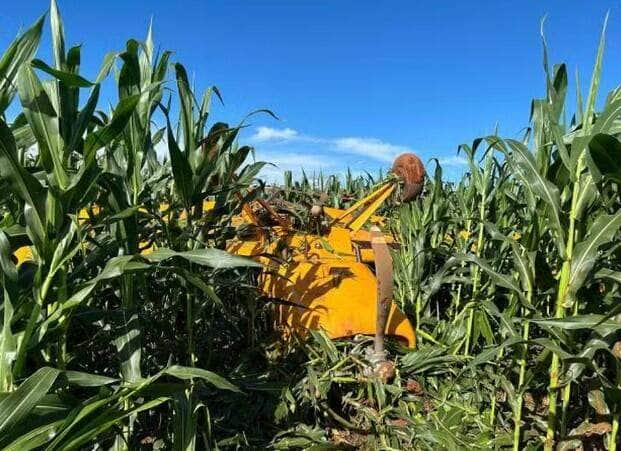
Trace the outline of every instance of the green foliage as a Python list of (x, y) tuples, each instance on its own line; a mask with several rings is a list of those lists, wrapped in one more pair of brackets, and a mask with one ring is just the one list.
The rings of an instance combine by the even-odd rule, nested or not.
[[(27, 449), (455, 449), (617, 447), (621, 406), (620, 191), (621, 88), (614, 89), (596, 111), (604, 43), (603, 32), (586, 102), (578, 91), (575, 116), (566, 121), (568, 76), (565, 65), (549, 66), (544, 42), (545, 97), (532, 101), (531, 125), (521, 140), (492, 135), (458, 147), (470, 170), (460, 181), (446, 183), (437, 160), (421, 199), (405, 206), (392, 199), (383, 210), (400, 247), (395, 250), (396, 301), (416, 326), (418, 343), (416, 351), (388, 343), (396, 374), (383, 380), (374, 375), (366, 351), (370, 341), (364, 337), (332, 342), (321, 330), (284, 342), (274, 335), (269, 307), (255, 290), (257, 263), (222, 250), (236, 232), (231, 221), (245, 203), (260, 195), (301, 229), (311, 229), (310, 205), (347, 208), (391, 175), (302, 176), (298, 181), (288, 172), (282, 187), (266, 187), (256, 178), (265, 163), (250, 161), (254, 150), (237, 142), (247, 117), (234, 126), (209, 120), (211, 97), (221, 93), (213, 86), (198, 97), (181, 62), (171, 62), (171, 51), (155, 52), (151, 28), (143, 41), (129, 39), (123, 51), (107, 54), (95, 79), (80, 74), (80, 46), (68, 48), (59, 9), (52, 0), (49, 14), (53, 62), (35, 59), (45, 18), (40, 19), (13, 42), (0, 58), (0, 279), (2, 286), (2, 320), (0, 324), (0, 448)], [(100, 86), (114, 72), (118, 96), (106, 112), (101, 110)], [(17, 265), (12, 253), (29, 245), (33, 259)], [(14, 118), (4, 116), (17, 94), (21, 108)], [(204, 211), (204, 201), (214, 201), (214, 210)], [(159, 158), (155, 149), (166, 149), (167, 159)]]
[[(619, 415), (593, 411), (586, 395), (598, 390), (605, 405), (618, 405), (621, 377), (618, 352), (621, 333), (618, 304), (619, 238), (621, 207), (616, 166), (621, 128), (618, 87), (608, 95), (601, 112), (594, 111), (602, 63), (604, 40), (602, 36), (586, 105), (577, 105), (578, 114), (569, 124), (562, 120), (568, 81), (564, 64), (549, 70), (544, 43), (544, 66), (546, 73), (546, 98), (533, 100), (531, 127), (522, 141), (493, 135), (475, 140), (472, 146), (462, 146), (471, 171), (455, 185), (443, 183), (437, 174), (428, 187), (429, 196), (414, 205), (402, 207), (393, 227), (403, 245), (397, 253), (396, 264), (399, 303), (415, 318), (419, 340), (449, 350), (450, 355), (473, 359), (460, 370), (455, 382), (476, 373), (482, 380), (490, 370), (496, 372), (490, 381), (496, 388), (483, 395), (495, 414), (489, 420), (498, 435), (513, 432), (513, 449), (543, 445), (545, 449), (563, 449), (581, 442), (616, 448)], [(498, 390), (502, 391), (507, 403), (497, 403)], [(542, 407), (526, 406), (539, 398)], [(451, 365), (456, 371), (461, 365)]]
[[(241, 391), (224, 377), (209, 369), (211, 352), (218, 353), (214, 340), (195, 342), (194, 328), (202, 332), (225, 320), (225, 302), (236, 302), (238, 292), (252, 293), (249, 282), (257, 263), (219, 250), (229, 230), (226, 220), (239, 211), (239, 202), (226, 203), (236, 192), (244, 195), (261, 165), (244, 163), (251, 149), (236, 146), (237, 129), (218, 122), (207, 135), (213, 153), (204, 150), (209, 99), (205, 99), (197, 117), (191, 112), (194, 96), (188, 85), (179, 83), (180, 105), (190, 113), (178, 129), (188, 136), (184, 150), (196, 179), (179, 179), (174, 157), (173, 166), (156, 158), (155, 146), (162, 142), (163, 130), (153, 125), (167, 119), (168, 110), (162, 103), (169, 74), (170, 51), (154, 55), (151, 29), (144, 42), (129, 40), (125, 52), (107, 56), (94, 83), (80, 74), (80, 46), (66, 49), (64, 27), (55, 0), (49, 11), (54, 62), (50, 64), (34, 58), (42, 31), (43, 18), (16, 40), (0, 60), (0, 104), (3, 113), (17, 91), (22, 108), (12, 122), (0, 117), (0, 211), (2, 215), (0, 238), (3, 318), (0, 337), (0, 447), (10, 449), (77, 449), (95, 444), (119, 449), (135, 449), (145, 437), (165, 443), (197, 443), (198, 418), (209, 422), (206, 406), (214, 391)], [(100, 86), (114, 67), (118, 72), (118, 101), (108, 113), (98, 110)], [(218, 218), (202, 215), (202, 201), (217, 198), (223, 207)], [(12, 254), (21, 246), (30, 246), (33, 258), (16, 266)], [(172, 335), (162, 337), (149, 326), (159, 320)], [(182, 431), (173, 419), (190, 418)], [(154, 245), (158, 250), (143, 256), (139, 251)], [(174, 129), (169, 124), (169, 145), (175, 144)], [(181, 184), (191, 182), (189, 197)], [(205, 446), (209, 446), (210, 436), (201, 436)], [(150, 352), (153, 345), (163, 352)], [(155, 425), (164, 422), (162, 431)]]

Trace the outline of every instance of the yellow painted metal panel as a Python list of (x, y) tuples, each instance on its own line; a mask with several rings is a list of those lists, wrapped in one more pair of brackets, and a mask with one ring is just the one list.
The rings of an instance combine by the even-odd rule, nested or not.
[(29, 261), (33, 260), (33, 255), (31, 250), (29, 246), (22, 246), (15, 251), (13, 255), (16, 257), (18, 265), (24, 263), (25, 261)]
[[(261, 282), (261, 287), (267, 296), (282, 299), (298, 305), (282, 305), (278, 307), (278, 322), (288, 330), (300, 332), (306, 329), (324, 329), (331, 338), (341, 338), (356, 335), (371, 335), (375, 334), (377, 282), (374, 275), (366, 264), (353, 262), (324, 262), (312, 263), (305, 260), (278, 267), (279, 277), (265, 273)], [(415, 335), (411, 324), (402, 312), (393, 304), (390, 311), (386, 331), (387, 335), (395, 336), (412, 349), (415, 345)]]

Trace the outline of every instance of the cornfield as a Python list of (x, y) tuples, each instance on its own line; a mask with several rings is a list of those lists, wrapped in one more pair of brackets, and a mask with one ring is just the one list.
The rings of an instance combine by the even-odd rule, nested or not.
[[(315, 203), (346, 209), (390, 175), (304, 176), (300, 181), (285, 173), (283, 186), (266, 186), (259, 178), (265, 163), (254, 160), (254, 149), (239, 143), (248, 117), (233, 126), (210, 119), (210, 102), (222, 100), (216, 86), (199, 93), (189, 81), (186, 69), (169, 51), (156, 52), (151, 28), (143, 40), (129, 39), (123, 51), (109, 53), (92, 81), (80, 74), (81, 46), (67, 47), (60, 11), (53, 0), (49, 12), (16, 38), (0, 58), (0, 257), (2, 292), (0, 339), (0, 449), (47, 449), (318, 449), (618, 449), (621, 406), (621, 86), (610, 92), (597, 109), (605, 39), (604, 25), (587, 94), (575, 80), (577, 105), (568, 107), (569, 76), (565, 64), (549, 65), (544, 38), (544, 97), (531, 102), (529, 126), (519, 140), (490, 134), (458, 147), (470, 170), (457, 182), (443, 180), (442, 166), (434, 160), (421, 198), (408, 204), (393, 199), (383, 207), (388, 229), (400, 245), (394, 250), (395, 300), (416, 326), (417, 349), (387, 343), (396, 374), (387, 380), (368, 374), (365, 350), (373, 338), (331, 340), (321, 329), (283, 341), (274, 330), (270, 313), (275, 301), (262, 296), (255, 287), (260, 264), (224, 251), (227, 240), (239, 233), (232, 221), (246, 203), (261, 195), (290, 215), (299, 229), (309, 228), (308, 208)], [(36, 58), (45, 23), (49, 22), (53, 60), (48, 63)], [(107, 110), (99, 95), (103, 82), (115, 82), (117, 98)], [(205, 200), (215, 202), (212, 211), (202, 208)], [(167, 158), (157, 158), (159, 148), (166, 148)], [(267, 109), (249, 114), (273, 116)], [(29, 257), (18, 265), (15, 254)]]

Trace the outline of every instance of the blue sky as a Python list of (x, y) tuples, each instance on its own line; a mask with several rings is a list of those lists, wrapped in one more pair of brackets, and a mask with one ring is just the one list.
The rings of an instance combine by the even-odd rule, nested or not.
[[(77, 0), (59, 0), (69, 44), (83, 44), (83, 72), (93, 77), (106, 51), (122, 49), (127, 38), (142, 38), (152, 16), (156, 42), (161, 48), (175, 50), (174, 59), (184, 63), (200, 89), (216, 84), (224, 95), (225, 107), (214, 107), (214, 119), (237, 123), (246, 113), (258, 108), (271, 108), (282, 120), (255, 116), (241, 138), (256, 147), (258, 158), (273, 161), (281, 169), (338, 172), (349, 166), (356, 171), (374, 171), (387, 166), (394, 155), (407, 150), (414, 150), (426, 161), (436, 156), (444, 163), (448, 175), (457, 176), (465, 168), (456, 154), (457, 145), (492, 131), (497, 123), (504, 136), (518, 136), (528, 122), (530, 99), (544, 92), (539, 31), (540, 19), (547, 13), (546, 30), (552, 62), (567, 62), (573, 86), (575, 69), (579, 68), (583, 86), (587, 86), (605, 11), (611, 10), (602, 84), (602, 94), (618, 84), (621, 73), (621, 1), (466, 1), (277, 0), (108, 0), (104, 2)], [(5, 48), (16, 33), (48, 8), (48, 0), (25, 0), (4, 4), (0, 13), (0, 48)], [(40, 55), (49, 61), (49, 28)], [(277, 177), (277, 170), (271, 169), (266, 176)], [(104, 91), (113, 99), (113, 90)]]

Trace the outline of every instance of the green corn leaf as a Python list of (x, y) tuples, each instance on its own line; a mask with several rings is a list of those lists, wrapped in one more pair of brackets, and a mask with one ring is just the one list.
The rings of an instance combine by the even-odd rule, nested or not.
[(50, 11), (50, 19), (52, 38), (52, 42), (55, 68), (62, 70), (65, 66), (65, 40), (64, 29), (59, 9), (56, 0), (51, 0)]
[(455, 265), (459, 263), (459, 259), (452, 257), (445, 262), (443, 266), (430, 277), (428, 282), (424, 288), (426, 297), (429, 298), (439, 291), (443, 284), (447, 283), (451, 275), (451, 270)]
[(596, 101), (600, 83), (603, 57), (605, 42), (605, 36), (609, 15), (607, 12), (601, 34), (595, 63), (593, 71), (583, 119), (582, 127), (585, 132), (590, 130), (592, 118), (594, 114)]
[(528, 291), (532, 292), (534, 288), (535, 278), (534, 269), (535, 271), (535, 256), (527, 252), (522, 245), (510, 237), (506, 236), (500, 232), (495, 224), (489, 222), (485, 222), (485, 227), (489, 232), (492, 239), (499, 240), (509, 244), (513, 253), (514, 265), (520, 276), (520, 280), (524, 291)]
[[(12, 132), (18, 149), (26, 149), (30, 148), (36, 144), (36, 140), (28, 124), (20, 125), (16, 123), (18, 121), (14, 121), (10, 128)], [(19, 117), (24, 117), (22, 113)]]
[(29, 66), (23, 66), (18, 76), (18, 93), (28, 122), (36, 139), (42, 163), (47, 173), (53, 176), (51, 182), (62, 190), (68, 185), (68, 177), (64, 164), (65, 159), (64, 152), (64, 145), (60, 132), (58, 114), (40, 80)]
[(583, 330), (587, 329), (592, 330), (604, 337), (614, 333), (621, 329), (621, 321), (618, 321), (613, 318), (608, 318), (607, 315), (593, 314), (584, 314), (561, 318), (555, 318), (533, 319), (529, 321), (544, 326), (552, 327), (567, 330)]
[(27, 433), (23, 434), (16, 438), (2, 449), (5, 451), (22, 451), (38, 449), (50, 441), (57, 433), (63, 423), (63, 420), (59, 420), (30, 429)]
[(468, 254), (457, 258), (463, 261), (476, 264), (478, 266), (488, 275), (493, 282), (500, 286), (508, 289), (512, 291), (516, 294), (527, 308), (532, 308), (533, 306), (528, 304), (522, 290), (513, 278), (512, 276), (495, 271), (489, 262), (472, 254)]
[(129, 218), (139, 213), (140, 207), (136, 206), (132, 206), (134, 207), (129, 207), (113, 215), (107, 216), (103, 219), (106, 221), (111, 223), (117, 221)]
[(174, 365), (164, 370), (163, 373), (180, 379), (187, 380), (194, 378), (202, 379), (220, 389), (242, 393), (239, 389), (224, 378), (210, 371), (199, 368)]
[(79, 243), (74, 241), (77, 229), (77, 223), (73, 220), (54, 251), (47, 277), (51, 279), (53, 278), (59, 269), (79, 251)]
[(597, 181), (602, 178), (621, 184), (621, 142), (613, 136), (601, 133), (594, 135), (589, 144), (589, 160), (592, 174)]
[(172, 396), (173, 400), (173, 407), (175, 414), (173, 420), (173, 434), (174, 440), (173, 451), (192, 451), (196, 449), (197, 419), (198, 415), (195, 413), (202, 404), (195, 405), (193, 398), (187, 391), (174, 393)]
[(29, 204), (25, 204), (24, 209), (24, 215), (27, 234), (36, 249), (40, 252), (46, 248), (46, 232), (38, 212), (37, 209)]
[[(487, 363), (495, 357), (499, 356), (499, 351), (507, 347), (511, 347), (524, 344), (541, 346), (548, 350), (557, 354), (561, 359), (565, 360), (574, 358), (575, 356), (565, 350), (556, 342), (549, 338), (537, 338), (528, 340), (524, 340), (517, 336), (514, 336), (509, 338), (499, 345), (487, 348), (480, 353), (469, 363), (468, 367), (472, 367)], [(535, 322), (543, 326), (550, 326), (554, 327), (562, 323), (556, 319), (537, 319), (539, 320), (528, 319), (528, 321)]]
[[(258, 177), (261, 170), (269, 164), (262, 161), (257, 162), (245, 165), (239, 172), (239, 175), (236, 181), (239, 186), (246, 186), (250, 184)], [(239, 166), (243, 165), (243, 160), (239, 160)]]
[(591, 130), (591, 134), (595, 135), (599, 133), (614, 134), (619, 132), (619, 128), (618, 120), (621, 114), (621, 94), (613, 95), (606, 104), (603, 111), (598, 115), (596, 121)]
[(597, 187), (590, 172), (585, 172), (580, 175), (580, 190), (576, 199), (575, 209), (573, 213), (576, 218), (583, 218), (586, 211), (593, 205), (599, 194)]
[(479, 353), (469, 362), (468, 367), (471, 368), (475, 367), (479, 365), (487, 363), (494, 360), (499, 356), (499, 353), (503, 348), (515, 346), (524, 342), (520, 337), (516, 336), (512, 336), (503, 342), (499, 345), (486, 348)]
[(118, 84), (119, 92), (119, 98), (122, 99), (136, 95), (140, 93), (141, 80), (140, 67), (138, 56), (138, 51), (140, 46), (138, 42), (132, 39), (126, 42), (126, 51), (119, 55), (124, 63), (119, 74)]
[(46, 191), (39, 181), (22, 166), (17, 157), (17, 151), (12, 133), (4, 121), (0, 117), (0, 178), (8, 180), (15, 194), (34, 209), (34, 214), (33, 219), (37, 221), (39, 227), (42, 229), (45, 218), (45, 205)]
[(494, 338), (492, 328), (487, 315), (484, 311), (479, 310), (475, 310), (474, 314), (473, 341), (476, 342), (479, 335), (483, 337), (487, 345), (494, 343)]
[(82, 387), (98, 387), (115, 383), (119, 382), (119, 379), (93, 374), (77, 371), (63, 371), (62, 376), (69, 384), (76, 385)]
[(11, 247), (6, 233), (0, 229), (0, 266), (2, 271), (0, 278), (3, 288), (3, 304), (2, 302), (3, 318), (2, 327), (0, 331), (0, 392), (5, 392), (11, 390), (13, 381), (12, 365), (17, 353), (17, 342), (12, 330), (12, 323), (14, 310), (13, 305), (18, 299), (18, 275), (16, 267), (11, 259)]
[(76, 151), (83, 152), (83, 148), (79, 148), (79, 145), (87, 129), (91, 122), (96, 109), (99, 98), (100, 90), (100, 85), (95, 85), (92, 90), (90, 95), (82, 110), (78, 114), (73, 128), (73, 132), (69, 144), (69, 148)]
[(175, 267), (170, 269), (181, 278), (200, 290), (204, 294), (210, 299), (213, 303), (222, 307), (223, 305), (222, 301), (215, 291), (213, 286), (204, 282), (200, 275), (193, 274), (193, 273), (183, 268)]
[(41, 36), (44, 21), (44, 17), (42, 17), (21, 36), (12, 43), (0, 59), (0, 114), (4, 113), (7, 108), (10, 104), (15, 94), (16, 80), (21, 66), (30, 60), (35, 54), (38, 47)]
[(552, 101), (551, 110), (552, 118), (554, 123), (559, 123), (565, 104), (568, 82), (567, 70), (565, 64), (560, 64), (554, 66), (554, 72), (551, 95), (550, 96)]
[(153, 65), (154, 55), (153, 25), (153, 21), (151, 20), (148, 27), (146, 36), (142, 44), (143, 51), (141, 54), (141, 59), (140, 63), (141, 67), (141, 72), (148, 76), (144, 78), (150, 78)]
[[(181, 64), (177, 63), (175, 66), (176, 77), (181, 107), (180, 113), (181, 117), (180, 122), (182, 126), (184, 141), (184, 145), (183, 154), (189, 159), (190, 155), (194, 152), (196, 145), (194, 141), (195, 134), (194, 125), (194, 117), (193, 110), (194, 100), (185, 68)], [(197, 169), (195, 165), (193, 169)]]
[(332, 363), (338, 361), (340, 357), (337, 349), (335, 344), (327, 335), (324, 330), (311, 330), (310, 332), (314, 340)]
[(554, 231), (553, 236), (560, 254), (564, 256), (566, 251), (565, 246), (565, 235), (560, 216), (560, 196), (558, 188), (543, 175), (539, 170), (533, 156), (525, 145), (519, 141), (511, 140), (505, 140), (511, 152), (510, 154), (504, 146), (502, 148), (511, 164), (528, 189), (537, 195), (547, 206), (546, 211), (552, 227)]
[(582, 94), (579, 71), (577, 67), (575, 73), (576, 97), (576, 106), (575, 123), (582, 123), (584, 115), (584, 110), (583, 112), (584, 107)]
[(145, 270), (149, 268), (147, 264), (137, 261), (135, 256), (119, 256), (109, 260), (101, 273), (80, 287), (66, 300), (61, 300), (60, 306), (39, 325), (34, 338), (37, 342), (41, 342), (48, 331), (52, 327), (64, 316), (70, 313), (72, 310), (86, 302), (93, 291), (101, 282), (119, 277), (132, 272)]
[(52, 68), (44, 62), (38, 59), (34, 59), (31, 63), (32, 67), (40, 70), (54, 77), (68, 87), (77, 88), (85, 88), (94, 86), (96, 84), (89, 81), (77, 74), (62, 70)]
[(414, 351), (407, 354), (403, 357), (401, 363), (404, 370), (407, 374), (436, 374), (446, 370), (451, 364), (463, 361), (464, 357), (456, 355), (449, 355), (445, 349), (433, 348), (428, 348), (424, 350)]
[[(590, 338), (583, 346), (580, 352), (576, 355), (566, 359), (564, 361), (568, 368), (566, 372), (569, 378), (573, 381), (577, 381), (586, 368), (593, 369), (596, 373), (598, 369), (594, 359), (596, 353), (605, 353), (612, 354), (609, 347), (609, 343), (604, 340), (597, 338)], [(595, 332), (604, 336), (608, 334), (604, 331), (602, 334), (602, 327)]]
[(121, 373), (125, 381), (130, 382), (140, 381), (141, 373), (140, 365), (142, 348), (141, 347), (141, 326), (138, 316), (131, 307), (124, 306), (123, 317), (122, 323), (118, 330), (118, 335), (112, 340), (117, 349), (117, 355), (121, 363)]
[(67, 434), (62, 441), (58, 441), (50, 445), (47, 449), (52, 450), (75, 450), (82, 449), (82, 446), (88, 443), (108, 430), (122, 423), (122, 421), (141, 412), (151, 410), (160, 405), (169, 401), (170, 397), (159, 397), (145, 402), (141, 404), (137, 404), (128, 409), (123, 410), (117, 409), (106, 409), (94, 418), (84, 424), (81, 429), (71, 431), (71, 433)]
[(72, 47), (71, 47), (67, 53), (66, 62), (66, 71), (73, 73), (78, 73), (80, 68), (81, 60), (81, 51), (82, 45), (77, 45)]
[(567, 307), (573, 303), (573, 298), (576, 292), (581, 288), (585, 281), (588, 274), (594, 266), (598, 258), (598, 251), (600, 247), (611, 242), (621, 226), (621, 212), (613, 215), (601, 214), (594, 222), (590, 229), (589, 233), (584, 240), (576, 245), (574, 251), (571, 266), (571, 271), (568, 289), (569, 296), (566, 302)]
[(53, 441), (46, 449), (53, 449), (57, 444), (62, 442), (66, 437), (70, 437), (76, 427), (80, 422), (85, 421), (91, 416), (102, 410), (105, 410), (107, 406), (114, 403), (123, 393), (122, 391), (118, 391), (109, 396), (93, 400), (89, 400), (80, 405), (75, 408), (67, 415)]
[(189, 208), (193, 197), (194, 189), (193, 180), (194, 182), (194, 174), (186, 156), (179, 148), (174, 136), (170, 122), (167, 117), (168, 125), (168, 132), (167, 136), (168, 146), (175, 186), (177, 192), (186, 208)]
[[(162, 82), (166, 80), (167, 73), (168, 69), (168, 63), (173, 52), (168, 51), (164, 51), (156, 62), (152, 77), (153, 82)], [(159, 101), (161, 98), (161, 92), (160, 95), (155, 98)]]
[(565, 143), (562, 128), (557, 124), (553, 122), (549, 124), (553, 138), (558, 150), (562, 161), (565, 166), (569, 171), (572, 177), (574, 176), (575, 170), (572, 166), (572, 163), (569, 152)]
[[(121, 424), (123, 420), (140, 412), (150, 410), (159, 405), (170, 400), (170, 396), (179, 390), (155, 390), (154, 393), (167, 393), (149, 401), (133, 404), (130, 408), (121, 410), (117, 401), (122, 394), (126, 399), (133, 398), (141, 394), (149, 394), (151, 385), (162, 376), (166, 375), (185, 380), (194, 379), (202, 379), (220, 389), (239, 392), (239, 389), (222, 377), (212, 372), (198, 368), (191, 368), (179, 366), (172, 366), (147, 379), (141, 380), (127, 386), (127, 390), (117, 392), (107, 398), (98, 399), (78, 407), (69, 415), (60, 429), (62, 430), (47, 449), (75, 449), (107, 430)], [(86, 383), (107, 384), (113, 382), (107, 378), (96, 377), (96, 380), (86, 379)], [(80, 375), (79, 380), (85, 377)]]
[(14, 140), (10, 130), (6, 125), (2, 119), (0, 119), (0, 179), (7, 180), (14, 193), (25, 202), (24, 211), (24, 215), (27, 227), (27, 233), (31, 241), (38, 249), (42, 249), (45, 241), (45, 230), (44, 226), (46, 215), (46, 199), (47, 195), (46, 190), (37, 179), (22, 166), (18, 159)]
[(108, 75), (114, 64), (118, 56), (118, 52), (110, 52), (105, 55), (100, 69), (96, 78), (95, 79), (95, 83), (98, 84), (102, 82)]
[(10, 394), (0, 401), (0, 438), (9, 433), (12, 427), (24, 420), (29, 413), (44, 396), (55, 382), (61, 371), (53, 368), (45, 367), (37, 371), (20, 385), (18, 389)]
[(108, 125), (88, 135), (85, 141), (84, 148), (84, 155), (93, 155), (95, 151), (110, 144), (115, 138), (121, 134), (127, 125), (140, 99), (140, 95), (136, 95), (125, 98), (119, 102)]
[(195, 135), (194, 139), (197, 144), (201, 143), (204, 138), (205, 128), (209, 116), (211, 101), (211, 96), (214, 91), (213, 87), (206, 89), (203, 95), (198, 113), (198, 117), (196, 123), (195, 131)]
[[(551, 338), (544, 337), (540, 338), (537, 338), (530, 340), (520, 342), (525, 343), (531, 345), (536, 345), (544, 347), (545, 349), (558, 355), (562, 359), (567, 359), (573, 357), (573, 355), (562, 348), (559, 342)], [(544, 323), (540, 325), (544, 325)]]
[(89, 162), (84, 162), (77, 173), (71, 176), (71, 182), (67, 189), (61, 196), (62, 205), (66, 211), (75, 212), (84, 207), (90, 197), (97, 187), (97, 180), (102, 171), (93, 159)]
[(602, 268), (595, 273), (594, 276), (595, 279), (605, 279), (613, 281), (621, 284), (621, 271), (615, 271), (610, 269), (604, 268)]
[(261, 264), (249, 258), (233, 255), (225, 251), (219, 249), (211, 248), (200, 249), (182, 252), (178, 252), (165, 248), (161, 248), (149, 254), (143, 255), (142, 257), (152, 263), (158, 263), (174, 257), (182, 258), (192, 263), (217, 269), (244, 267), (250, 267), (261, 268)]
[(142, 179), (141, 166), (144, 156), (144, 148), (147, 132), (150, 126), (149, 121), (150, 106), (149, 99), (150, 94), (143, 90), (143, 86), (147, 85), (150, 81), (145, 74), (141, 73), (141, 66), (139, 56), (140, 44), (134, 40), (129, 40), (126, 45), (126, 51), (119, 55), (123, 61), (118, 80), (119, 99), (123, 100), (143, 94), (139, 99), (134, 112), (129, 118), (129, 122), (124, 129), (123, 137), (124, 141), (126, 162), (125, 169), (125, 177), (130, 181), (129, 186), (132, 193), (131, 198), (135, 199), (142, 188)]

